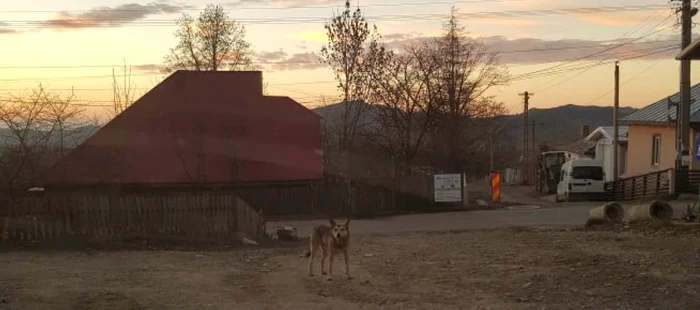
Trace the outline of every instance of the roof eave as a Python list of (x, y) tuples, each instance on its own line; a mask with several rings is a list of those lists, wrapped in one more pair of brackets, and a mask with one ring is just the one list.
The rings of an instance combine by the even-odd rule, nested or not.
[(700, 60), (700, 37), (699, 37), (694, 40), (675, 57), (676, 60)]

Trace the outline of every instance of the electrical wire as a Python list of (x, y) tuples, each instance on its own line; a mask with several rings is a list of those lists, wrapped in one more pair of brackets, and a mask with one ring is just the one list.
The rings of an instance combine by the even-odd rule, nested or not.
[[(489, 54), (496, 55), (522, 53), (557, 51), (585, 49), (604, 47), (611, 45), (608, 43), (601, 43), (599, 44), (593, 44), (569, 46), (564, 47), (542, 48), (506, 51), (497, 51), (481, 53), (474, 53), (474, 55), (484, 55)], [(20, 65), (0, 66), (0, 69), (79, 69), (102, 68), (122, 68), (125, 64), (116, 64), (112, 65), (102, 64), (97, 64), (93, 65), (56, 65), (52, 66), (48, 65)], [(305, 63), (319, 63), (320, 57), (319, 61), (315, 60), (300, 60), (278, 61), (254, 61), (255, 64), (266, 65), (304, 64)], [(134, 65), (132, 64), (125, 66), (134, 69), (144, 68), (155, 69), (166, 69), (167, 65), (147, 64), (140, 64)], [(679, 42), (679, 40), (655, 40), (633, 43), (635, 45), (642, 45), (660, 43), (666, 43)], [(525, 65), (538, 64), (536, 63), (526, 63)], [(563, 61), (569, 61), (574, 59), (567, 59)]]
[[(652, 20), (658, 15), (664, 11), (660, 10), (656, 12), (649, 15), (634, 27), (625, 32), (614, 41), (619, 41), (632, 34), (642, 27), (647, 21)], [(543, 86), (551, 83), (554, 79), (548, 81), (534, 88), (533, 91), (537, 91), (544, 90), (560, 85), (587, 72), (593, 68), (589, 68), (574, 75), (564, 79), (558, 83), (556, 83), (547, 87), (543, 88)], [(658, 24), (651, 28), (657, 27), (664, 22)], [(601, 62), (608, 59), (604, 58)], [(651, 29), (647, 31), (647, 33), (652, 30)]]
[[(121, 26), (144, 26), (148, 27), (171, 26), (178, 24), (176, 19), (160, 19), (138, 20), (123, 18), (100, 19), (90, 18), (72, 18), (65, 20), (3, 20), (7, 28), (15, 29), (24, 28), (88, 28)], [(595, 7), (563, 8), (559, 9), (533, 10), (495, 11), (456, 13), (454, 17), (467, 19), (472, 18), (499, 18), (532, 17), (598, 13), (631, 12), (667, 9), (667, 5), (635, 5), (637, 6)], [(325, 16), (282, 18), (278, 17), (264, 18), (235, 18), (236, 21), (245, 24), (300, 24), (327, 23), (329, 18)], [(365, 19), (372, 22), (385, 21), (398, 21), (441, 20), (445, 19), (445, 14), (409, 14), (365, 15)]]
[[(558, 86), (575, 78), (585, 73), (594, 68), (592, 67), (581, 71), (574, 75), (567, 78), (563, 79), (557, 83), (548, 86), (544, 88), (536, 87), (534, 91), (540, 91), (552, 88)], [(640, 26), (644, 24), (644, 22), (650, 18), (655, 16), (657, 14), (650, 14), (646, 19), (630, 30), (624, 33), (618, 40), (625, 36), (635, 32)], [(600, 61), (596, 64), (604, 65), (602, 64), (608, 64), (604, 61), (611, 60), (607, 57)], [(668, 18), (668, 17), (663, 21), (650, 29), (656, 28), (663, 24)]]
[[(0, 10), (0, 14), (5, 13), (17, 14), (32, 13), (71, 13), (103, 11), (110, 12), (133, 12), (152, 13), (158, 7), (149, 7), (149, 5), (145, 5), (142, 9), (110, 7), (106, 8), (83, 9), (71, 10), (62, 10), (58, 11), (54, 10)], [(436, 1), (412, 3), (382, 3), (362, 5), (362, 8), (375, 7), (398, 7), (419, 6), (442, 5), (471, 4), (484, 4), (493, 3), (516, 2), (521, 2), (526, 0), (465, 0), (461, 1)], [(301, 5), (281, 7), (246, 7), (242, 1), (235, 4), (228, 5), (233, 8), (225, 11), (232, 12), (246, 10), (279, 10), (302, 9), (330, 9), (343, 7), (345, 3), (334, 5), (317, 6), (311, 5)], [(182, 7), (180, 12), (185, 12), (204, 11), (204, 8), (200, 8)]]
[[(665, 58), (661, 58), (651, 64), (621, 84), (621, 86), (622, 86), (626, 85), (634, 80), (660, 63)], [(587, 103), (584, 105), (590, 105), (594, 103), (598, 100), (614, 92), (614, 89), (613, 89), (591, 100)]]

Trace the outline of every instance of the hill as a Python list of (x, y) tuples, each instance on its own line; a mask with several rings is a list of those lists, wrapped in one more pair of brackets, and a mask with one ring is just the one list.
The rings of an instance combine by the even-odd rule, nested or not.
[[(613, 107), (589, 106), (582, 106), (569, 104), (562, 106), (546, 109), (530, 109), (528, 115), (530, 122), (534, 120), (537, 125), (535, 130), (537, 142), (559, 143), (573, 140), (581, 136), (581, 127), (588, 124), (591, 132), (600, 126), (611, 126), (613, 123)], [(504, 133), (513, 137), (518, 144), (521, 144), (522, 138), (523, 118), (522, 114), (507, 117), (504, 126)], [(630, 107), (622, 107), (618, 110), (619, 118), (624, 117), (638, 110)]]
[[(64, 132), (63, 143), (66, 148), (73, 148), (75, 147), (89, 137), (101, 127), (93, 125), (88, 125), (71, 129)], [(16, 143), (17, 140), (10, 130), (6, 128), (0, 128), (0, 148)], [(53, 145), (60, 145), (60, 136), (56, 133), (52, 135), (48, 144)], [(33, 131), (28, 134), (28, 139), (36, 139), (46, 134), (45, 132)]]
[[(584, 106), (569, 104), (547, 109), (529, 109), (529, 121), (536, 121), (536, 138), (538, 143), (543, 142), (553, 144), (571, 141), (581, 136), (581, 125), (589, 125), (591, 132), (600, 126), (607, 126), (612, 125), (612, 107), (590, 106)], [(503, 116), (503, 127), (502, 134), (508, 137), (520, 148), (522, 144), (523, 114)], [(328, 120), (342, 114), (342, 106), (337, 104), (312, 109), (312, 110)], [(367, 113), (360, 122), (371, 123), (376, 111), (376, 107), (370, 107)], [(618, 110), (620, 119), (638, 110), (630, 107), (623, 107)], [(528, 126), (528, 131), (532, 127)]]

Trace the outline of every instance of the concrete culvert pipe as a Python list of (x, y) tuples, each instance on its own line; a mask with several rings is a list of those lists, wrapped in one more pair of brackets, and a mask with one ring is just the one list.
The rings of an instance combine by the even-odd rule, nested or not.
[(605, 221), (614, 222), (620, 222), (623, 220), (625, 213), (624, 208), (619, 204), (615, 202), (611, 202), (599, 207), (594, 208), (589, 210), (589, 215), (590, 219)]
[(654, 220), (668, 220), (672, 219), (673, 215), (673, 209), (668, 203), (661, 201), (656, 200), (649, 204), (633, 206), (628, 212), (628, 222), (636, 222)]

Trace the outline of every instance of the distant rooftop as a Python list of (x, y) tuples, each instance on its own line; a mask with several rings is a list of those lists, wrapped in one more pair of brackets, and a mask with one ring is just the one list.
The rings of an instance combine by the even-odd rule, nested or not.
[[(586, 139), (590, 141), (595, 141), (600, 139), (601, 135), (608, 139), (612, 139), (614, 130), (614, 126), (602, 126), (595, 129)], [(628, 128), (625, 124), (618, 127), (618, 140), (623, 142), (627, 141), (628, 135)]]
[[(676, 117), (676, 111), (674, 107), (669, 107), (668, 101), (668, 97), (665, 97), (652, 104), (645, 107), (621, 119), (624, 123), (665, 123), (671, 121), (675, 121)], [(691, 87), (691, 108), (690, 123), (700, 123), (700, 82)], [(677, 92), (670, 97), (671, 101), (675, 102), (679, 102), (679, 93)]]

